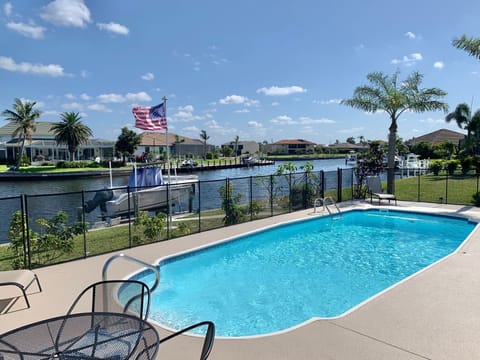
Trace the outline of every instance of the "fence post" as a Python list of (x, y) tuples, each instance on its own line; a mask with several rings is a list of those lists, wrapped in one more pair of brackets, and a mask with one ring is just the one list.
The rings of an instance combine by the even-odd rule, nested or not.
[(354, 172), (353, 167), (350, 171), (351, 177), (351, 200), (354, 200)]
[(252, 222), (253, 218), (253, 176), (250, 176), (249, 186), (250, 200), (250, 219)]
[(129, 246), (131, 249), (132, 245), (132, 230), (131, 207), (131, 203), (130, 201), (131, 197), (130, 186), (127, 186), (127, 191), (128, 209), (128, 224), (129, 242)]
[(320, 197), (323, 198), (324, 198), (325, 190), (325, 174), (324, 170), (321, 170), (320, 173), (321, 186), (320, 191)]
[(82, 201), (82, 216), (83, 234), (83, 238), (84, 258), (88, 257), (87, 256), (86, 234), (87, 230), (86, 230), (85, 211), (85, 192), (83, 189), (81, 193)]
[(342, 202), (342, 170), (341, 168), (337, 168), (337, 202)]
[(26, 195), (22, 193), (20, 197), (21, 213), (22, 236), (23, 240), (23, 263), (26, 268), (31, 269), (31, 265), (30, 250), (28, 238), (28, 215), (26, 209), (27, 209), (26, 202)]
[(202, 181), (199, 180), (198, 183), (198, 231), (200, 234), (201, 230), (201, 185)]
[(448, 204), (448, 175), (449, 175), (447, 170), (446, 178), (445, 191), (445, 204)]
[(306, 171), (305, 174), (305, 182), (303, 192), (303, 201), (304, 209), (307, 209), (308, 207), (308, 192), (309, 194), (308, 187), (308, 177), (309, 175)]
[(171, 199), (170, 188), (171, 184), (169, 183), (166, 184), (167, 194), (167, 240), (171, 238), (171, 228), (172, 224), (171, 207)]
[(270, 202), (271, 216), (273, 216), (273, 184), (273, 174), (271, 174), (270, 177)]
[(26, 232), (26, 236), (24, 236), (24, 239), (26, 239), (26, 249), (24, 249), (25, 258), (24, 259), (28, 269), (31, 269), (32, 267), (31, 247), (30, 238), (29, 224), (28, 207), (28, 201), (27, 196), (26, 194), (22, 194), (23, 199), (22, 220), (22, 224), (24, 220), (25, 221), (25, 225), (24, 230)]
[(289, 212), (292, 212), (292, 173), (289, 173)]
[(417, 202), (418, 202), (422, 201), (420, 200), (421, 188), (421, 181), (419, 173), (417, 176)]

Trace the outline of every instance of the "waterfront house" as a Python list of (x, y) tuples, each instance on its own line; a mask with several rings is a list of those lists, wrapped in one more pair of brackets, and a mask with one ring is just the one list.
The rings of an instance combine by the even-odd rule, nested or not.
[(416, 145), (422, 142), (433, 144), (437, 144), (442, 143), (447, 141), (457, 145), (465, 139), (465, 134), (450, 130), (446, 129), (440, 129), (430, 133), (428, 133), (418, 137), (414, 137), (406, 142), (407, 145), (410, 146)]
[[(260, 146), (258, 142), (252, 141), (239, 141), (237, 145), (237, 154), (234, 155), (236, 156), (247, 155), (255, 154), (259, 152), (260, 148)], [(236, 142), (232, 141), (221, 145), (222, 149), (226, 148), (230, 148), (234, 150), (235, 152), (235, 143)]]
[[(204, 148), (204, 144), (202, 140), (198, 139), (192, 139), (184, 136), (180, 136), (173, 133), (168, 133), (168, 134), (157, 132), (144, 132), (140, 134), (141, 138), (141, 142), (134, 155), (137, 156), (141, 156), (146, 153), (150, 153), (154, 155), (154, 157), (161, 157), (167, 149), (167, 143), (170, 153), (170, 155), (175, 158), (193, 157), (195, 158), (203, 156)], [(206, 152), (214, 152), (215, 146), (207, 143)]]
[(315, 148), (316, 144), (307, 140), (301, 139), (285, 139), (273, 143), (265, 145), (264, 150), (266, 152), (269, 154), (280, 154), (289, 155), (304, 154), (313, 153)]
[[(36, 131), (33, 132), (31, 140), (26, 140), (25, 145), (25, 153), (31, 162), (36, 162), (69, 160), (69, 154), (67, 145), (63, 144), (57, 144), (55, 140), (55, 135), (51, 129), (55, 122), (36, 122)], [(83, 160), (92, 160), (96, 159), (107, 160), (113, 159), (114, 153), (114, 142), (101, 139), (89, 139), (86, 144), (82, 144), (78, 147), (75, 159)], [(21, 145), (19, 139), (11, 136), (18, 125), (10, 122), (0, 128), (0, 162), (14, 162)]]

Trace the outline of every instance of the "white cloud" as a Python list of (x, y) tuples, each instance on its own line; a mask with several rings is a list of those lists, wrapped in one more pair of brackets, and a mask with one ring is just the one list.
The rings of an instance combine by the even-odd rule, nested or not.
[(324, 124), (331, 124), (336, 123), (336, 121), (329, 119), (324, 118), (318, 119), (313, 119), (309, 117), (301, 117), (297, 120), (295, 120), (290, 117), (286, 115), (281, 115), (269, 121), (274, 124), (287, 125), (301, 125)]
[(84, 27), (91, 21), (90, 12), (83, 0), (54, 0), (42, 8), (40, 15), (42, 19), (53, 24), (58, 26), (75, 27)]
[(433, 66), (434, 68), (441, 69), (444, 67), (444, 63), (442, 61), (438, 61), (434, 63)]
[(191, 121), (201, 119), (201, 117), (193, 115), (194, 107), (191, 105), (186, 105), (186, 106), (178, 108), (178, 112), (176, 113), (172, 116), (175, 120), (184, 121)]
[(4, 12), (7, 17), (11, 15), (12, 11), (12, 7), (11, 3), (7, 2), (6, 4), (5, 2), (4, 8)]
[(103, 104), (92, 104), (88, 106), (88, 109), (96, 111), (107, 112), (112, 112), (112, 110), (107, 107)]
[(72, 102), (72, 103), (63, 104), (62, 107), (63, 108), (69, 110), (75, 110), (79, 111), (83, 109), (83, 106), (80, 104), (76, 102)]
[(421, 119), (420, 122), (430, 124), (445, 124), (445, 119), (439, 118), (435, 119), (431, 118), (424, 118), (426, 119)]
[(255, 129), (261, 128), (264, 126), (260, 123), (256, 121), (250, 121), (247, 123), (248, 127), (257, 128)]
[(76, 98), (75, 95), (71, 94), (72, 93), (68, 93), (64, 95), (65, 97), (66, 98), (70, 100), (74, 100)]
[(338, 133), (347, 134), (351, 135), (354, 134), (362, 132), (365, 129), (362, 127), (358, 127), (354, 128), (344, 129), (338, 131)]
[(86, 70), (82, 70), (80, 73), (80, 75), (82, 78), (86, 78), (89, 77), (90, 73)]
[(342, 100), (343, 99), (331, 99), (327, 100), (314, 100), (313, 103), (325, 105), (338, 104), (340, 104)]
[(129, 29), (123, 25), (111, 22), (109, 23), (98, 23), (96, 24), (99, 29), (102, 30), (121, 35), (128, 35), (129, 33)]
[(178, 107), (178, 110), (181, 111), (192, 112), (194, 111), (194, 107), (191, 105), (187, 105), (183, 107)]
[(190, 126), (188, 127), (184, 127), (182, 130), (189, 133), (193, 133), (197, 134), (200, 133), (200, 129), (194, 126)]
[(35, 39), (42, 39), (44, 36), (45, 28), (40, 26), (26, 24), (19, 22), (10, 22), (6, 24), (6, 27), (17, 32), (23, 36)]
[(295, 124), (294, 120), (290, 117), (286, 115), (280, 115), (282, 116), (278, 116), (270, 121), (271, 123), (278, 124), (286, 125)]
[(299, 119), (299, 123), (302, 124), (329, 124), (336, 123), (336, 121), (329, 119), (324, 118), (318, 119), (314, 119), (307, 117), (300, 117)]
[(149, 81), (154, 79), (154, 77), (155, 77), (153, 73), (148, 72), (148, 73), (145, 74), (140, 77), (144, 80), (145, 80)]
[(415, 39), (416, 37), (416, 35), (412, 32), (409, 31), (404, 34), (404, 35), (409, 38), (411, 39)]
[(103, 103), (118, 103), (131, 102), (135, 103), (140, 102), (147, 102), (153, 100), (147, 93), (143, 92), (138, 93), (127, 93), (126, 95), (118, 94), (110, 93), (112, 94), (104, 94), (97, 96), (98, 100)]
[(224, 98), (219, 100), (220, 104), (228, 105), (235, 104), (243, 104), (246, 106), (255, 106), (259, 104), (259, 100), (252, 100), (244, 96), (236, 95), (229, 95), (231, 96), (227, 96)]
[(243, 108), (245, 109), (236, 110), (235, 113), (249, 113), (250, 111), (249, 109)]
[(91, 98), (88, 94), (84, 93), (83, 92), (80, 96), (81, 99), (87, 101), (91, 99)]
[(419, 61), (423, 59), (423, 56), (419, 53), (413, 53), (405, 57), (404, 55), (402, 59), (394, 59), (390, 62), (393, 64), (403, 64), (406, 66), (410, 66), (414, 65), (417, 61)]
[(279, 102), (273, 102), (272, 101), (271, 106), (279, 106)]
[(211, 120), (206, 123), (207, 127), (207, 128), (212, 129), (218, 129), (222, 128), (216, 120)]
[(263, 93), (264, 95), (271, 96), (283, 96), (290, 95), (296, 93), (302, 93), (308, 91), (299, 86), (282, 87), (274, 86), (273, 86), (268, 88), (264, 87), (257, 90), (257, 93)]
[(0, 56), (0, 68), (9, 71), (13, 72), (17, 72), (40, 75), (45, 75), (53, 77), (60, 77), (65, 76), (64, 69), (60, 65), (54, 64), (45, 65), (39, 64), (32, 64), (27, 62), (17, 63), (11, 58), (9, 57)]

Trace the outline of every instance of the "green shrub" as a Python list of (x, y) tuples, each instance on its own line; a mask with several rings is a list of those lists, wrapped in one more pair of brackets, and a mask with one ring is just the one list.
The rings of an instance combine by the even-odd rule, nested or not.
[(453, 175), (455, 171), (458, 167), (460, 163), (458, 160), (447, 160), (445, 163), (445, 167), (449, 175)]
[(93, 163), (95, 168), (98, 164), (94, 162), (86, 161), (59, 161), (56, 165), (57, 168), (87, 168), (92, 167)]
[(467, 174), (471, 169), (474, 162), (473, 161), (473, 157), (469, 156), (468, 156), (466, 157), (465, 157), (460, 160), (461, 170), (463, 175)]
[(443, 161), (441, 160), (431, 160), (429, 164), (429, 170), (433, 172), (435, 174), (433, 175), (438, 175), (440, 171), (443, 167)]

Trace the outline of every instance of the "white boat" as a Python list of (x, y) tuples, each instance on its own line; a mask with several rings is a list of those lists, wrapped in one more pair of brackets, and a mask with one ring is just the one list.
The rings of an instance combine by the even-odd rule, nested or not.
[(169, 208), (181, 211), (192, 211), (191, 207), (196, 185), (199, 181), (197, 175), (175, 175), (163, 178), (161, 169), (157, 167), (147, 167), (133, 170), (129, 180), (128, 187), (115, 189), (107, 189), (97, 192), (92, 200), (88, 201), (85, 207), (85, 212), (91, 212), (99, 205), (103, 217), (113, 218), (127, 215), (142, 210), (164, 210)]
[(415, 176), (418, 174), (422, 174), (426, 173), (429, 167), (429, 159), (419, 159), (420, 155), (415, 154), (410, 152), (401, 162), (399, 167), (402, 176), (406, 175), (407, 176)]
[(348, 154), (346, 154), (345, 160), (345, 164), (355, 165), (357, 162), (357, 153), (356, 155), (355, 151), (351, 150)]
[(246, 157), (242, 158), (242, 160), (243, 164), (249, 165), (248, 166), (257, 164), (259, 161), (260, 160), (256, 157), (254, 156), (248, 156), (250, 157)]

